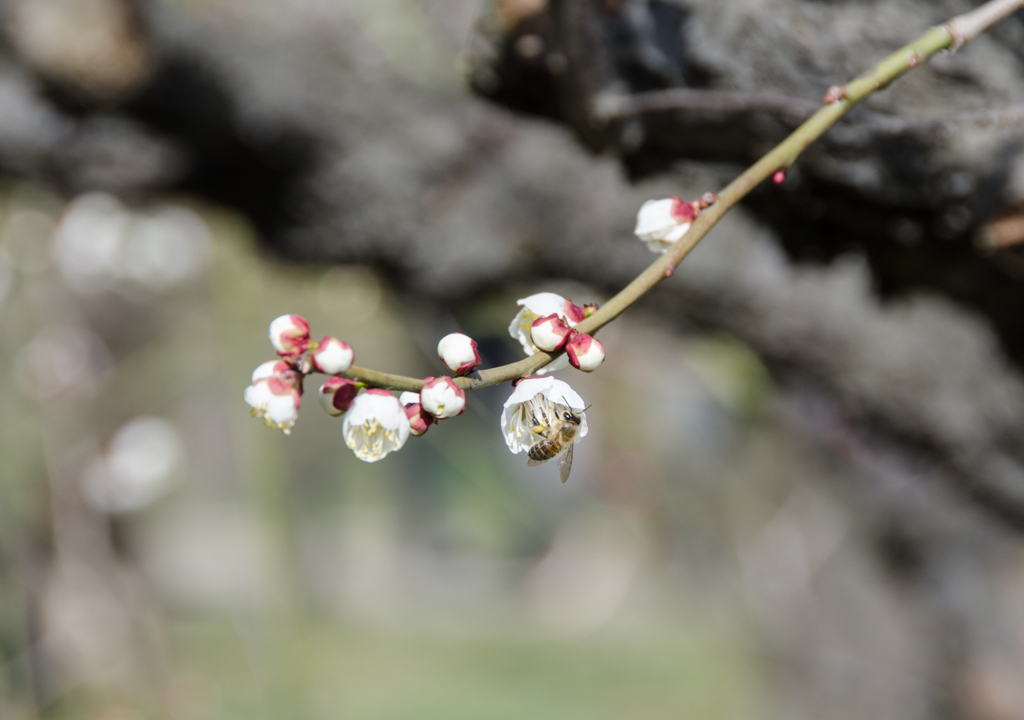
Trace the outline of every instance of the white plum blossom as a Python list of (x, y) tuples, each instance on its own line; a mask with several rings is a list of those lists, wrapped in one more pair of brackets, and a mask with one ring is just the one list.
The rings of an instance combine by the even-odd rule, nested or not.
[(333, 375), (345, 373), (354, 362), (354, 351), (350, 345), (336, 338), (328, 336), (322, 339), (311, 356), (314, 367), (322, 373)]
[(648, 200), (641, 207), (638, 213), (636, 226), (634, 232), (638, 238), (646, 243), (652, 252), (663, 253), (686, 233), (699, 212), (699, 203), (695, 208), (694, 203), (683, 202), (678, 196), (656, 200)]
[(348, 410), (358, 393), (358, 386), (356, 382), (350, 379), (335, 376), (331, 378), (320, 387), (318, 393), (318, 400), (323, 410), (329, 415), (335, 417), (339, 416)]
[(276, 376), (259, 379), (247, 387), (244, 392), (244, 400), (250, 406), (252, 415), (262, 419), (268, 427), (280, 429), (289, 434), (297, 419), (301, 401), (299, 393), (292, 385)]
[(573, 330), (556, 314), (536, 319), (530, 328), (531, 339), (538, 348), (546, 352), (553, 352), (563, 348)]
[(419, 393), (411, 392), (402, 392), (399, 397), (399, 400), (402, 405), (407, 407), (411, 405), (420, 403), (420, 397)]
[(310, 347), (311, 341), (309, 333), (309, 324), (303, 317), (293, 314), (281, 315), (272, 321), (269, 327), (268, 336), (276, 352), (281, 356), (303, 353)]
[(591, 372), (599, 367), (605, 357), (605, 351), (602, 343), (585, 333), (575, 333), (566, 345), (565, 350), (571, 364), (575, 367), (585, 372)]
[[(555, 293), (543, 292), (518, 300), (518, 303), (522, 308), (509, 326), (509, 334), (519, 341), (527, 355), (534, 355), (539, 349), (531, 337), (531, 327), (538, 318), (556, 314), (571, 328), (584, 319), (584, 310), (576, 306), (569, 300)], [(561, 356), (537, 372), (541, 375), (566, 368), (569, 364), (568, 358)]]
[(520, 381), (504, 405), (501, 417), (501, 427), (507, 445), (513, 454), (526, 451), (545, 438), (533, 430), (544, 425), (544, 418), (554, 418), (557, 413), (555, 405), (565, 405), (580, 414), (581, 422), (573, 442), (577, 442), (589, 432), (584, 411), (585, 404), (580, 396), (565, 382), (549, 377), (530, 377)]
[(454, 383), (451, 378), (445, 377), (433, 378), (429, 377), (424, 379), (425, 383), (420, 392), (420, 402), (423, 409), (439, 419), (443, 419), (457, 416), (464, 411), (466, 401), (465, 392)]
[(392, 393), (379, 389), (370, 389), (356, 397), (350, 408), (344, 417), (342, 432), (346, 444), (358, 458), (366, 462), (376, 462), (404, 445), (410, 434), (410, 424), (404, 407)]
[(467, 374), (480, 365), (482, 361), (477, 349), (477, 342), (463, 333), (451, 333), (442, 338), (437, 347), (438, 356), (448, 369), (459, 376)]

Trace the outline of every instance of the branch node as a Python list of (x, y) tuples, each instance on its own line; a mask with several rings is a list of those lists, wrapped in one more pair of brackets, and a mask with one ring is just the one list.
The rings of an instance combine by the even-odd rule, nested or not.
[(701, 209), (705, 209), (717, 203), (719, 198), (717, 194), (709, 191), (704, 193), (698, 200)]
[(942, 26), (949, 34), (952, 40), (951, 45), (946, 49), (950, 53), (954, 53), (964, 45), (968, 41), (960, 30), (959, 23), (955, 22), (956, 18), (946, 22)]
[(823, 99), (824, 104), (832, 104), (847, 99), (847, 92), (845, 86), (841, 85), (832, 85), (827, 91)]

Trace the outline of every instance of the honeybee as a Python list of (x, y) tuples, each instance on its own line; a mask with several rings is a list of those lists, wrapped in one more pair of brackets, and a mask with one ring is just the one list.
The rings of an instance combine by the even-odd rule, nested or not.
[(532, 417), (533, 432), (544, 438), (533, 445), (528, 451), (528, 466), (536, 466), (560, 455), (559, 470), (562, 483), (566, 482), (571, 471), (575, 438), (581, 422), (581, 414), (566, 405), (554, 403), (553, 408), (553, 417), (548, 417), (545, 411), (541, 411), (542, 418)]

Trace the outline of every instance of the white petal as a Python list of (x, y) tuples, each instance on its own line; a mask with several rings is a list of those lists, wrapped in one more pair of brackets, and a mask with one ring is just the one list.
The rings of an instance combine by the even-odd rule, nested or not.
[(251, 382), (254, 383), (261, 379), (272, 377), (275, 373), (276, 367), (279, 361), (272, 361), (274, 360), (261, 363), (253, 372), (251, 378)]
[(504, 407), (507, 408), (513, 405), (525, 402), (537, 394), (549, 389), (556, 380), (553, 378), (542, 377), (544, 378), (528, 378), (521, 381), (517, 384), (509, 398), (504, 402)]
[(298, 417), (298, 412), (293, 395), (271, 395), (270, 399), (267, 401), (265, 413), (267, 418), (274, 423), (281, 426), (286, 426), (294, 424)]
[(551, 383), (546, 389), (541, 392), (550, 400), (557, 403), (564, 404), (575, 410), (581, 411), (585, 408), (585, 404), (581, 397), (565, 382), (554, 378), (550, 378)]
[(557, 294), (548, 292), (541, 292), (516, 301), (517, 303), (536, 315), (542, 317), (553, 313), (557, 313), (561, 315), (564, 308), (565, 298)]
[(653, 236), (659, 237), (665, 232), (678, 224), (676, 220), (671, 214), (675, 201), (672, 197), (658, 200), (648, 200), (641, 207), (637, 216), (637, 221), (634, 232), (641, 239), (646, 240)]
[(244, 401), (251, 407), (256, 409), (264, 407), (273, 395), (268, 387), (267, 383), (255, 382), (254, 384), (247, 386), (244, 392)]

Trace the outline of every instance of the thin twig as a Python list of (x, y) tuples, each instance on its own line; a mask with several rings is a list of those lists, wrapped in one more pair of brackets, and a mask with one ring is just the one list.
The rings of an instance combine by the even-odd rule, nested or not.
[(1014, 12), (1024, 7), (1024, 3), (1020, 0), (990, 0), (973, 11), (957, 16), (946, 22), (943, 26), (952, 38), (950, 50), (955, 51), (984, 32), (990, 27), (1004, 19)]
[[(779, 170), (789, 168), (801, 153), (857, 104), (941, 50), (952, 47), (956, 49), (1024, 5), (1024, 0), (991, 0), (970, 12), (952, 19), (940, 27), (933, 27), (911, 43), (891, 54), (872, 69), (846, 85), (831, 89), (829, 94), (835, 101), (821, 107), (781, 143), (740, 175), (718, 194), (718, 201), (699, 216), (686, 234), (600, 309), (577, 325), (578, 331), (592, 334), (616, 318), (660, 282), (671, 275), (682, 260), (724, 215), (759, 184)], [(539, 352), (514, 363), (481, 371), (478, 376), (457, 378), (455, 382), (464, 389), (475, 389), (507, 382), (532, 374), (552, 361), (558, 355)], [(416, 391), (422, 387), (423, 380), (351, 367), (346, 375), (369, 384), (390, 389)]]

